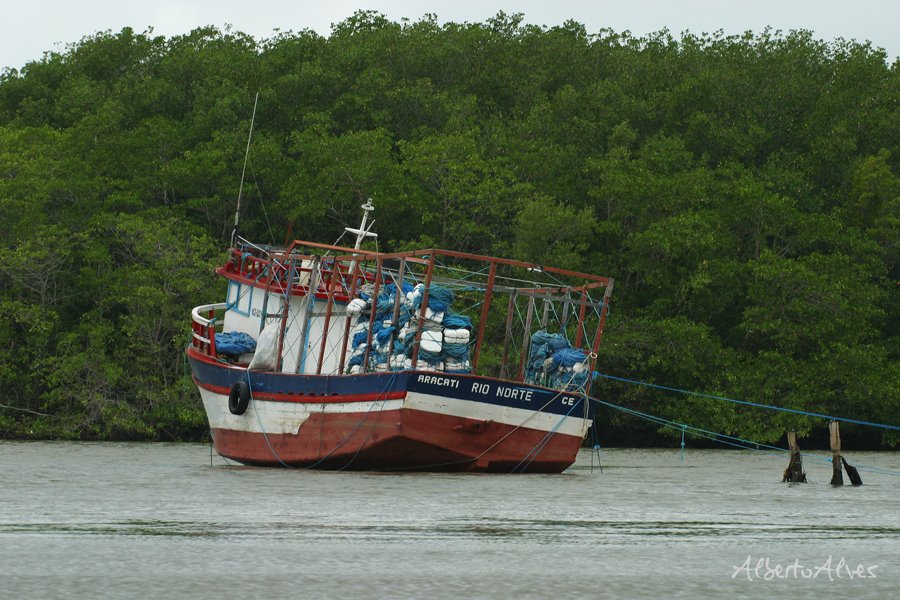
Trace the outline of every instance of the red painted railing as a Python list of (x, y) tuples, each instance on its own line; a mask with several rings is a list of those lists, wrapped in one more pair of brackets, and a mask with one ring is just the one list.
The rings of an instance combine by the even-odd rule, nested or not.
[(198, 306), (192, 310), (192, 346), (199, 351), (214, 357), (216, 356), (215, 339), (216, 328), (223, 322), (215, 317), (215, 312), (227, 308), (225, 303)]

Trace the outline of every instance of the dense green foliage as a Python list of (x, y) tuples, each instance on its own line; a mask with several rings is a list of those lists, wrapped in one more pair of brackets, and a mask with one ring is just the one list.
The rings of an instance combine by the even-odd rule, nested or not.
[[(281, 243), (292, 223), (294, 237), (330, 242), (358, 218), (360, 201), (371, 196), (378, 207), (378, 230), (389, 249), (426, 245), (505, 255), (613, 276), (617, 281), (599, 368), (605, 373), (752, 401), (895, 424), (900, 414), (898, 339), (900, 260), (900, 62), (888, 66), (884, 52), (856, 42), (821, 42), (806, 32), (672, 37), (665, 32), (641, 38), (605, 30), (593, 35), (573, 21), (551, 29), (524, 25), (520, 17), (501, 14), (485, 23), (440, 25), (433, 19), (396, 23), (364, 11), (337, 25), (327, 39), (307, 30), (258, 41), (242, 34), (208, 28), (170, 39), (132, 32), (102, 33), (0, 76), (0, 433), (13, 435), (183, 439), (204, 435), (206, 421), (182, 359), (192, 305), (223, 300), (224, 286), (212, 275), (230, 234), (254, 95), (261, 93), (244, 194), (243, 236)], [(793, 426), (805, 434), (825, 423), (600, 380), (594, 390), (609, 400), (706, 428), (769, 442)], [(624, 429), (638, 425), (617, 415), (603, 415)]]

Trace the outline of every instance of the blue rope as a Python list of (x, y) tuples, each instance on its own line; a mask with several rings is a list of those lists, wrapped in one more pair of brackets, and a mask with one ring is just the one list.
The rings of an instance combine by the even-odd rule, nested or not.
[(591, 456), (591, 472), (593, 472), (593, 461), (594, 453), (596, 453), (598, 466), (602, 475), (603, 472), (602, 465), (600, 461), (600, 451), (601, 447), (599, 443), (597, 431), (596, 422), (591, 426), (593, 445)]
[[(757, 450), (761, 447), (782, 452), (788, 452), (790, 451), (780, 447), (770, 445), (711, 431), (685, 424), (669, 420), (614, 404), (591, 397), (591, 400), (598, 403), (656, 423), (664, 426), (679, 430), (686, 429), (691, 431), (693, 435), (719, 442), (736, 447), (744, 449)], [(734, 440), (734, 442), (730, 442), (726, 440)]]
[(897, 431), (900, 431), (900, 426), (891, 425), (858, 420), (793, 409), (734, 399), (722, 396), (713, 395), (664, 386), (623, 378), (601, 373), (599, 376), (604, 378), (668, 391), (672, 391), (684, 394), (725, 401), (733, 403), (814, 417), (822, 418), (831, 421), (837, 421), (880, 428)]
[[(511, 471), (512, 473), (519, 472), (524, 472), (537, 457), (562, 424), (583, 400), (581, 397), (569, 410), (545, 436), (538, 443)], [(526, 464), (525, 459), (529, 459)], [(518, 470), (521, 465), (521, 471)]]
[(256, 407), (256, 403), (253, 399), (253, 393), (249, 367), (246, 373), (246, 377), (250, 394), (251, 403), (262, 433), (263, 433), (264, 439), (268, 447), (274, 458), (283, 466), (287, 468), (295, 468), (282, 460), (273, 447), (270, 442), (264, 426), (263, 425), (260, 416)]
[[(685, 429), (691, 431), (692, 435), (719, 443), (746, 450), (751, 450), (771, 455), (783, 456), (784, 453), (790, 453), (788, 449), (783, 448), (710, 431), (704, 429), (665, 419), (594, 398), (590, 398), (592, 401), (626, 413), (658, 424), (662, 426), (682, 431), (684, 436)], [(861, 471), (894, 476), (900, 476), (900, 472), (857, 464), (856, 468)], [(831, 464), (831, 459), (807, 453), (808, 458), (817, 462)]]
[[(379, 411), (383, 408), (387, 398), (374, 400), (365, 413), (346, 437), (335, 446), (332, 450), (315, 462), (304, 468), (311, 469), (316, 467), (327, 459), (351, 439), (353, 435), (369, 417), (375, 407), (376, 403), (381, 403)], [(397, 374), (393, 373), (385, 385), (379, 393), (377, 398), (381, 398), (382, 393), (386, 395), (394, 382)], [(348, 463), (343, 466), (341, 470), (345, 469), (351, 463), (355, 460), (361, 450), (361, 446)], [(367, 441), (369, 436), (366, 436)]]
[(466, 329), (471, 330), (473, 326), (472, 319), (464, 315), (456, 314), (448, 314), (443, 318), (442, 324), (445, 328), (452, 329)]
[[(864, 472), (868, 472), (887, 475), (896, 476), (900, 477), (900, 472), (896, 472), (878, 467), (872, 467), (858, 464), (854, 466), (859, 470)], [(830, 462), (830, 459), (824, 459), (825, 461)], [(812, 456), (815, 458), (818, 460), (818, 457)]]
[[(303, 468), (308, 469), (312, 469), (330, 457), (336, 451), (344, 445), (367, 419), (371, 413), (376, 403), (380, 402), (382, 409), (387, 398), (373, 401), (366, 413), (353, 429), (347, 437), (338, 444), (328, 453), (317, 461)], [(254, 406), (254, 414), (255, 414), (266, 443), (273, 457), (283, 466), (287, 468), (296, 468), (282, 460), (271, 444), (253, 400), (253, 393), (249, 369), (246, 376), (250, 393), (251, 402)], [(386, 394), (396, 378), (396, 374), (393, 374), (379, 394)], [(355, 460), (362, 448), (362, 444), (349, 462), (338, 470), (344, 470)], [(368, 440), (372, 433), (371, 429), (363, 443)], [(373, 427), (377, 422), (377, 417)]]
[[(879, 467), (875, 467), (856, 464), (854, 466), (860, 471), (896, 476), (900, 476), (900, 472), (893, 471)], [(833, 462), (831, 457), (824, 457), (813, 454), (806, 454), (810, 459), (820, 463), (832, 465)]]

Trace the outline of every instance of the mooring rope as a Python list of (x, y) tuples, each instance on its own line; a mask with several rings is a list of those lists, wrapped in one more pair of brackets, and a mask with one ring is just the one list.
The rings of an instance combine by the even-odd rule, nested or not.
[(287, 468), (293, 468), (293, 467), (281, 459), (281, 458), (275, 450), (269, 439), (256, 406), (256, 402), (253, 401), (253, 393), (249, 367), (245, 373), (250, 397), (250, 403), (253, 407), (254, 413), (256, 416), (260, 429), (263, 434), (266, 443), (274, 458), (283, 466)]
[[(761, 452), (765, 454), (783, 456), (784, 453), (790, 453), (789, 449), (711, 431), (652, 415), (594, 398), (589, 398), (592, 401), (633, 416), (653, 422), (665, 427), (682, 431), (682, 453), (684, 449), (684, 434), (685, 430), (697, 437), (702, 438), (741, 449)], [(862, 465), (855, 465), (858, 470), (880, 474), (895, 476), (900, 476), (900, 472), (882, 468)], [(804, 453), (807, 458), (823, 463), (831, 464), (831, 457), (823, 457), (810, 453)]]
[[(524, 472), (543, 450), (546, 445), (562, 424), (570, 415), (575, 408), (581, 405), (583, 397), (570, 407), (569, 411), (564, 415), (560, 419), (552, 429), (548, 431), (542, 439), (526, 455), (511, 471), (513, 473), (520, 472)], [(529, 461), (523, 465), (526, 459)], [(521, 465), (521, 471), (518, 470)]]
[(594, 398), (590, 398), (592, 401), (643, 419), (680, 431), (689, 430), (695, 436), (733, 446), (738, 448), (761, 451), (760, 447), (779, 452), (790, 452), (783, 448), (711, 431), (674, 421), (618, 405)]
[(608, 379), (648, 387), (690, 395), (724, 401), (744, 405), (784, 412), (826, 419), (830, 421), (836, 421), (880, 428), (896, 431), (900, 431), (900, 426), (864, 421), (824, 414), (763, 404), (749, 401), (733, 399), (728, 397), (692, 391), (649, 383), (601, 373), (598, 376)]
[[(347, 436), (330, 451), (314, 463), (300, 468), (313, 469), (327, 459), (347, 442), (366, 420), (374, 408), (376, 404), (380, 403), (382, 409), (387, 398), (379, 399), (373, 401), (365, 413)], [(254, 413), (255, 413), (266, 443), (274, 458), (283, 466), (290, 468), (298, 468), (284, 462), (274, 449), (269, 440), (258, 413), (255, 406), (255, 402), (250, 403), (254, 404)], [(379, 396), (388, 392), (396, 378), (396, 373), (393, 373), (386, 384), (382, 389)], [(361, 446), (347, 464), (343, 466), (340, 470), (344, 469), (352, 463), (358, 455), (362, 447)], [(251, 401), (253, 400), (253, 392), (250, 386), (250, 374), (247, 370), (248, 387), (250, 387), (250, 395)], [(371, 435), (371, 430), (370, 432), (363, 444)]]
[(384, 408), (384, 404), (387, 400), (387, 394), (396, 378), (397, 373), (393, 372), (388, 382), (379, 395), (386, 394), (383, 399), (374, 401), (366, 413), (351, 433), (347, 436), (343, 442), (322, 459), (314, 464), (318, 464), (337, 449), (341, 445), (350, 439), (354, 433), (368, 417), (377, 402), (380, 402), (381, 405), (364, 440), (360, 443), (356, 451), (349, 461), (338, 470), (342, 471), (348, 468), (356, 459), (372, 435), (378, 422), (379, 415)]
[[(900, 472), (882, 468), (883, 467), (878, 467), (855, 464), (853, 465), (860, 471), (869, 472), (877, 474), (896, 476), (900, 477)], [(819, 463), (831, 465), (833, 464), (832, 457), (826, 457), (804, 452), (804, 457)]]

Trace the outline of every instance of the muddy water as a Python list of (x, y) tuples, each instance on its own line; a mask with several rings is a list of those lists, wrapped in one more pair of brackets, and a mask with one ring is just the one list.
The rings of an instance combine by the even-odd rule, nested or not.
[[(211, 455), (207, 445), (0, 442), (0, 598), (495, 598), (700, 597), (888, 598), (900, 587), (900, 476), (862, 471), (864, 487), (830, 488), (831, 465), (806, 459), (810, 484), (786, 485), (779, 482), (788, 457), (737, 451), (687, 451), (682, 462), (678, 450), (603, 450), (599, 460), (585, 449), (574, 466), (562, 475), (510, 475), (343, 473), (238, 467)], [(899, 453), (848, 454), (850, 462), (900, 473)]]

